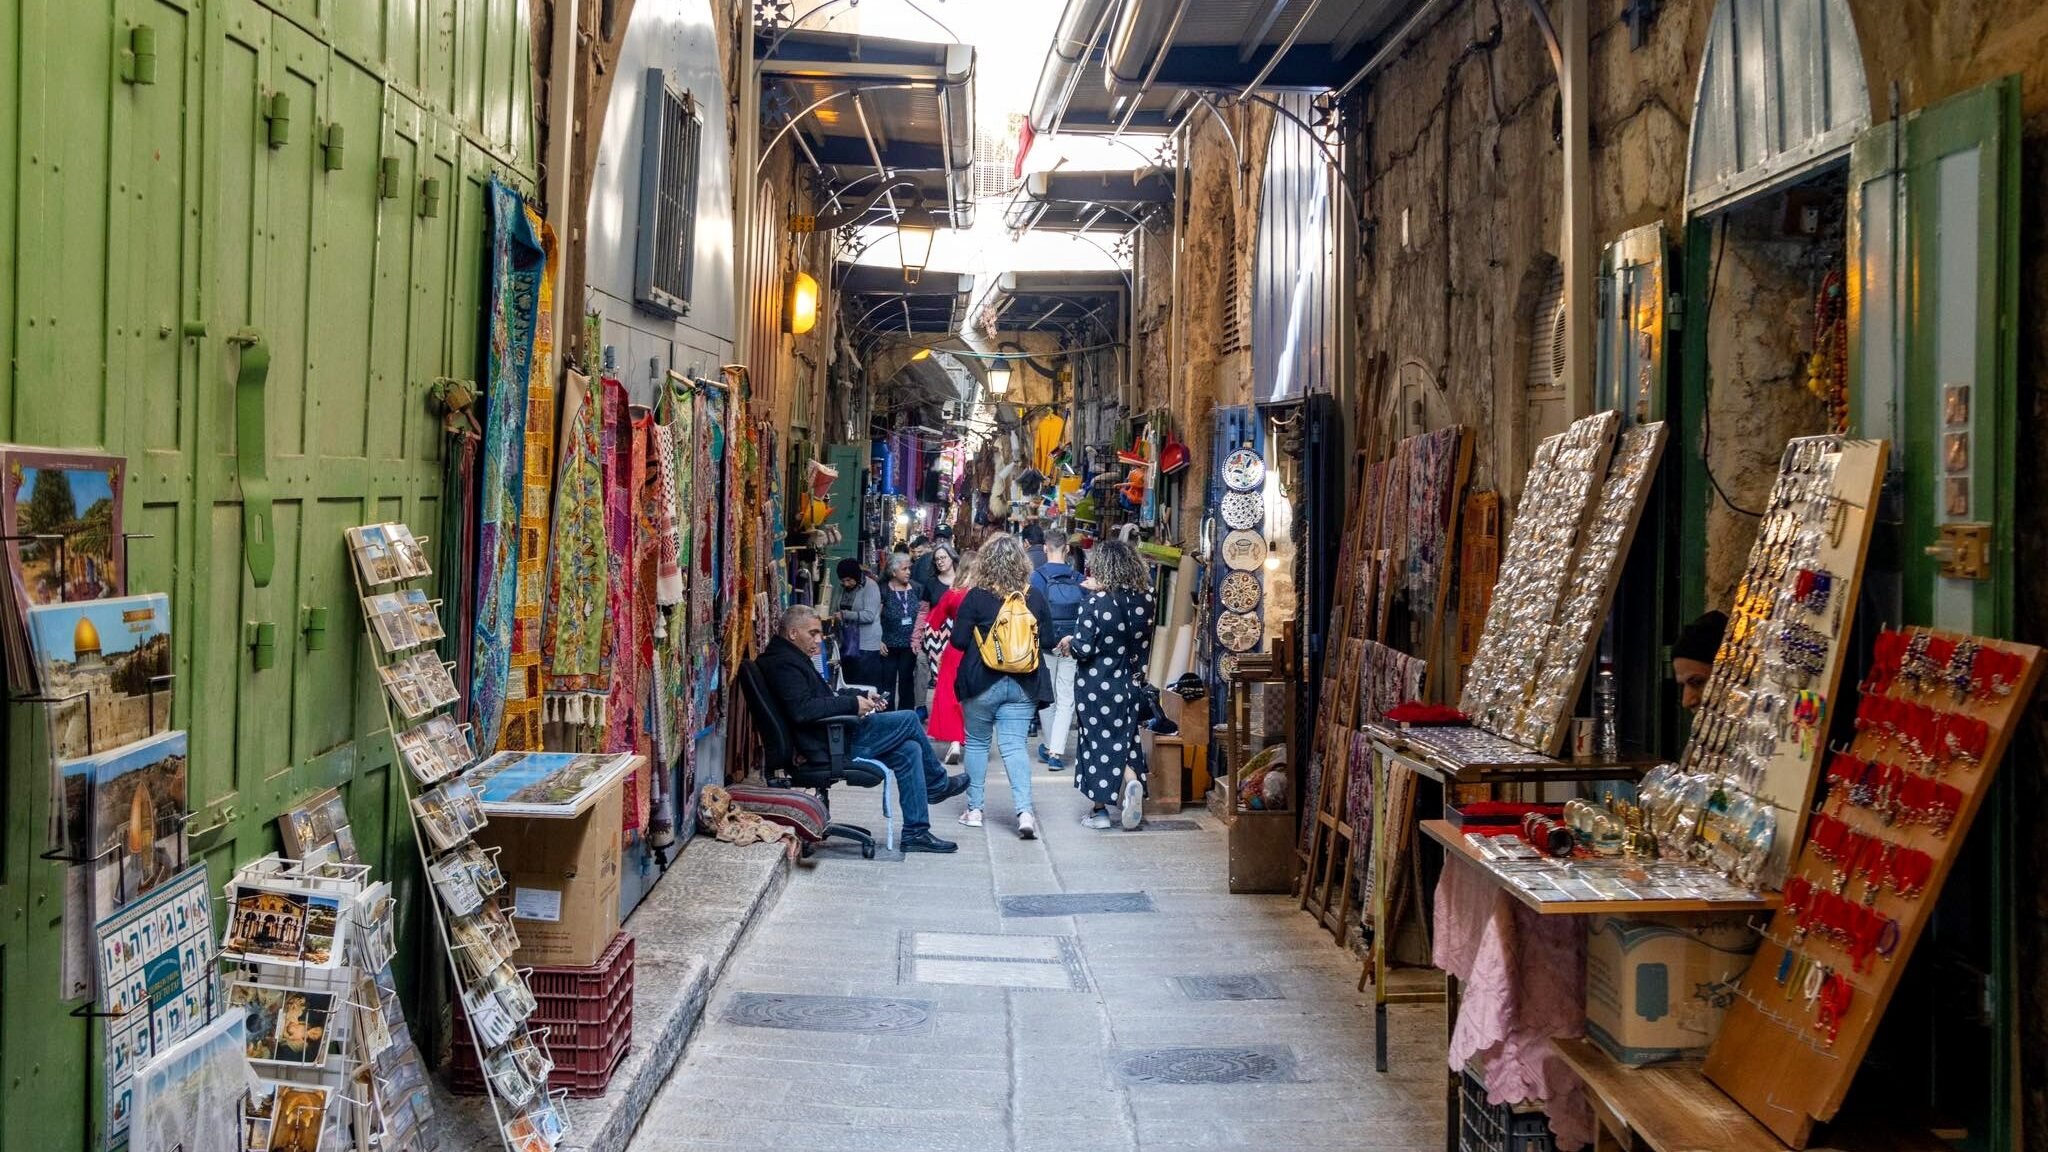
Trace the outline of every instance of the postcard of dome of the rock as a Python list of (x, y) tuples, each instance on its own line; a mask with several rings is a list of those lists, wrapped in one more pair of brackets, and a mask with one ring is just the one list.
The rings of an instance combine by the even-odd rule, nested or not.
[(170, 606), (167, 595), (157, 593), (108, 599), (76, 601), (34, 607), (29, 612), (30, 637), (48, 706), (52, 752), (60, 760), (108, 751), (162, 732), (170, 726), (172, 699), (172, 652)]

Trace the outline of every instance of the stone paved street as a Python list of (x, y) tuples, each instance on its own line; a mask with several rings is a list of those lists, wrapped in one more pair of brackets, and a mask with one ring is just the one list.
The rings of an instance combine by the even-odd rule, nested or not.
[[(1095, 832), (1076, 824), (1085, 803), (1064, 774), (1034, 773), (1042, 839), (1017, 840), (1001, 768), (991, 762), (986, 830), (959, 827), (960, 799), (934, 809), (934, 830), (962, 844), (957, 856), (869, 862), (840, 849), (798, 872), (715, 988), (703, 1025), (632, 1142), (635, 1152), (693, 1149), (1084, 1151), (1145, 1148), (1432, 1150), (1441, 1148), (1441, 1009), (1396, 1008), (1390, 1074), (1372, 1070), (1371, 994), (1355, 991), (1359, 966), (1286, 897), (1228, 895), (1223, 829), (1202, 810), (1176, 818), (1196, 828)], [(835, 792), (837, 816), (880, 827), (875, 792)], [(1004, 897), (1103, 894), (1117, 911), (1087, 912)], [(1221, 1074), (1249, 1082), (1203, 1083)]]

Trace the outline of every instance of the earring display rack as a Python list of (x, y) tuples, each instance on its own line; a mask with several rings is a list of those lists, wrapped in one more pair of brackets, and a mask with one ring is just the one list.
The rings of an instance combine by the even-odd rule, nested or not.
[(1828, 758), (1830, 791), (1786, 883), (1784, 904), (1772, 917), (1704, 1066), (1704, 1075), (1793, 1148), (1804, 1148), (1817, 1122), (1835, 1118), (1923, 930), (2042, 672), (2041, 648), (1912, 628), (1881, 634), (1858, 708), (1854, 741)]
[(485, 1068), (486, 1093), (501, 1146), (517, 1152), (540, 1152), (557, 1147), (567, 1133), (559, 1096), (548, 1091), (549, 1060), (543, 1036), (528, 1025), (536, 1006), (526, 973), (511, 965), (518, 938), (499, 896), (505, 881), (494, 859), (471, 839), (487, 819), (465, 777), (479, 761), (468, 726), (455, 724), (447, 711), (462, 695), (415, 627), (414, 644), (386, 643), (390, 629), (378, 630), (375, 619), (389, 602), (372, 599), (396, 591), (417, 604), (418, 581), (430, 576), (423, 545), (403, 524), (383, 524), (350, 529), (346, 538), (380, 683), (379, 694), (404, 771), (402, 778), (421, 866), (435, 897), (431, 903), (437, 936), (464, 1011), (458, 1013)]

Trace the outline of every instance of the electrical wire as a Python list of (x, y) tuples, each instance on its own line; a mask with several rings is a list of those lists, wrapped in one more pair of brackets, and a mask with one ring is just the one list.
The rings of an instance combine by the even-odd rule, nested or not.
[[(1701, 461), (1703, 470), (1715, 494), (1733, 511), (1752, 518), (1761, 519), (1764, 513), (1746, 508), (1735, 502), (1715, 475), (1711, 463), (1712, 430), (1711, 425), (1712, 391), (1713, 376), (1709, 364), (1702, 406), (1702, 426)], [(1718, 223), (1715, 253), (1711, 264), (1705, 311), (1700, 323), (1709, 323), (1718, 287), (1718, 277), (1725, 245), (1728, 218), (1723, 214)]]

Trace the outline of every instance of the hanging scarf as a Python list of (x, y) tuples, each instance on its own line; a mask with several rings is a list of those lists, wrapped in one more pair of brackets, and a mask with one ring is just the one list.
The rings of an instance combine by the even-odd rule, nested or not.
[(693, 475), (704, 481), (694, 496), (693, 564), (695, 573), (690, 582), (691, 628), (689, 633), (691, 705), (688, 730), (692, 741), (712, 724), (711, 695), (715, 682), (719, 642), (716, 624), (718, 593), (718, 510), (723, 491), (717, 466), (718, 424), (720, 403), (716, 395), (699, 388), (693, 395), (695, 437)]
[(538, 289), (523, 449), (523, 490), (532, 496), (521, 501), (514, 627), (509, 652), (505, 711), (498, 749), (536, 752), (542, 750), (542, 653), (545, 608), (550, 571), (548, 544), (550, 507), (547, 495), (553, 487), (556, 390), (553, 385), (555, 234), (545, 220), (529, 205), (524, 209), (528, 224), (538, 237), (544, 256)]
[(497, 748), (505, 709), (516, 616), (528, 394), (534, 348), (536, 313), (545, 257), (517, 192), (494, 178), (489, 187), (492, 221), (488, 377), (485, 390), (485, 421), (477, 564), (477, 606), (473, 650), (473, 721), (478, 749)]
[(596, 720), (609, 684), (609, 654), (605, 644), (610, 580), (606, 538), (607, 426), (604, 420), (604, 384), (592, 391), (588, 378), (571, 373), (567, 394), (574, 406), (568, 411), (557, 486), (549, 596), (551, 615), (546, 619), (543, 656), (547, 673), (548, 719), (580, 725)]
[(672, 436), (672, 417), (669, 425), (655, 424), (652, 436), (653, 459), (655, 475), (654, 528), (658, 549), (655, 593), (658, 605), (671, 607), (681, 602), (684, 584), (679, 564), (681, 541), (677, 519), (678, 503), (675, 442)]
[(603, 752), (634, 751), (642, 718), (640, 708), (643, 673), (649, 660), (643, 644), (650, 637), (642, 613), (645, 607), (640, 598), (637, 539), (640, 534), (641, 500), (647, 473), (646, 433), (652, 417), (628, 413), (622, 426), (619, 485), (612, 490), (619, 503), (608, 509), (611, 555), (616, 562), (619, 594), (615, 599), (615, 638), (613, 671)]

